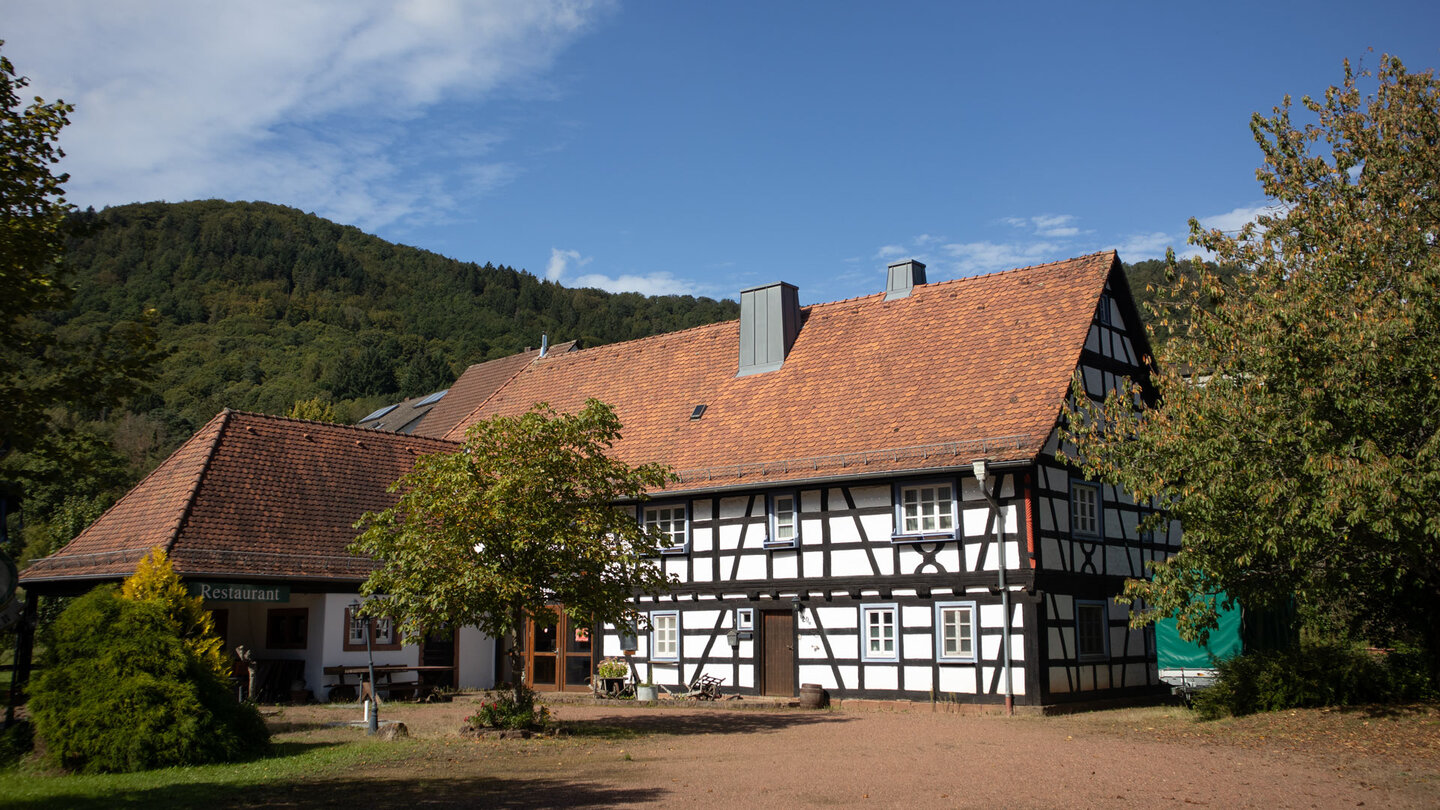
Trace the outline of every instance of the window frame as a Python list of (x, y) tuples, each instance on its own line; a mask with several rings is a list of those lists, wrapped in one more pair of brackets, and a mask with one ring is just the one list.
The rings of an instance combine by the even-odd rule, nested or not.
[[(681, 637), (680, 611), (676, 610), (668, 610), (666, 611), (654, 611), (649, 614), (650, 628), (650, 646), (648, 660), (656, 662), (678, 662), (680, 657)], [(659, 625), (662, 618), (674, 620), (674, 649), (672, 654), (661, 654), (658, 634), (661, 629)]]
[[(1108, 661), (1110, 657), (1109, 609), (1106, 600), (1077, 599), (1074, 604), (1075, 644), (1075, 654), (1078, 662), (1099, 662)], [(1091, 609), (1098, 609), (1100, 619), (1099, 634), (1101, 651), (1082, 650), (1082, 640), (1086, 635), (1081, 622), (1082, 608)]]
[[(783, 549), (798, 548), (801, 541), (801, 518), (799, 493), (795, 490), (786, 490), (767, 494), (767, 507), (768, 529), (764, 547), (768, 549)], [(779, 539), (779, 520), (778, 501), (782, 499), (789, 499), (792, 505), (790, 513), (793, 524), (793, 533), (791, 539)]]
[[(645, 531), (650, 531), (647, 513), (652, 510), (680, 510), (683, 527), (683, 541), (680, 546), (668, 545), (662, 545), (658, 552), (663, 555), (677, 555), (688, 554), (691, 546), (691, 535), (690, 506), (688, 501), (666, 501), (642, 504), (637, 511), (641, 528)], [(657, 530), (663, 535), (669, 537), (673, 542), (674, 534), (673, 530)], [(674, 519), (672, 515), (669, 522), (673, 523)]]
[[(941, 663), (977, 663), (981, 636), (979, 624), (979, 608), (975, 600), (937, 602), (934, 607), (935, 652), (936, 660)], [(946, 654), (944, 650), (944, 612), (956, 609), (968, 609), (970, 613), (969, 625), (970, 654)]]
[[(893, 514), (892, 543), (939, 542), (954, 540), (959, 536), (960, 514), (958, 497), (960, 489), (956, 480), (951, 479), (934, 479), (894, 484), (892, 488)], [(908, 490), (921, 490), (948, 486), (950, 492), (949, 505), (949, 519), (952, 526), (948, 529), (938, 528), (934, 531), (926, 531), (922, 528), (915, 532), (906, 532), (905, 527), (905, 495)], [(937, 510), (936, 514), (937, 526), (943, 515)], [(917, 516), (917, 520), (923, 521), (923, 516)], [(919, 500), (917, 495), (917, 503), (925, 503)]]
[[(266, 611), (266, 650), (308, 650), (308, 631), (309, 609), (305, 607), (291, 607), (289, 608), (271, 608)], [(289, 638), (277, 638), (277, 620), (297, 617), (302, 621), (297, 625), (301, 630), (298, 640)]]
[[(861, 660), (865, 662), (886, 663), (899, 663), (903, 631), (900, 622), (901, 613), (897, 603), (885, 603), (863, 604), (859, 606), (859, 628)], [(890, 625), (892, 629), (893, 650), (889, 653), (874, 653), (870, 652), (869, 614), (889, 611), (891, 616)]]
[(755, 626), (754, 621), (754, 608), (743, 607), (735, 609), (735, 629), (738, 631), (753, 631)]
[[(1069, 523), (1071, 537), (1095, 539), (1101, 539), (1104, 535), (1104, 501), (1102, 489), (1100, 483), (1084, 480), (1072, 480), (1070, 484)], [(1082, 490), (1087, 490), (1094, 493), (1092, 521), (1094, 525), (1093, 530), (1086, 530), (1077, 527), (1077, 493)]]
[[(401, 649), (402, 645), (398, 636), (395, 631), (393, 619), (389, 617), (370, 617), (366, 626), (366, 630), (370, 635), (372, 650), (383, 651), (392, 651)], [(355, 641), (351, 633), (354, 626), (353, 617), (353, 608), (346, 606), (344, 610), (344, 631), (342, 647), (343, 651), (366, 651), (366, 644), (363, 636), (359, 641)], [(388, 641), (383, 641), (379, 629), (382, 622), (389, 625)]]

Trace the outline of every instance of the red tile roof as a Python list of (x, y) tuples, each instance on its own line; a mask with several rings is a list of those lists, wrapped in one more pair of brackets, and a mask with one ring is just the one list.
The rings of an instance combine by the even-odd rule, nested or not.
[(58, 580), (119, 578), (133, 572), (137, 561), (156, 545), (166, 549), (177, 571), (187, 577), (253, 577), (361, 581), (373, 565), (345, 551), (357, 532), (352, 527), (364, 512), (386, 508), (396, 500), (385, 488), (411, 468), (418, 454), (454, 449), (455, 444), (435, 439), (227, 410), (216, 416), (85, 531), (55, 554), (33, 563), (21, 576), (28, 585)]
[[(683, 478), (671, 491), (960, 466), (982, 456), (999, 461), (1035, 458), (1056, 421), (1108, 275), (1121, 267), (1114, 251), (1059, 262), (917, 287), (908, 297), (886, 302), (881, 294), (803, 308), (803, 325), (781, 369), (737, 378), (738, 320), (569, 353), (525, 368), (446, 435), (458, 441), (471, 423), (494, 414), (518, 414), (541, 400), (562, 411), (576, 411), (589, 396), (610, 403), (623, 423), (623, 436), (613, 450), (630, 463), (657, 461), (671, 465)], [(697, 404), (708, 405), (702, 418), (691, 421), (690, 415)]]
[[(481, 403), (527, 366), (539, 358), (539, 349), (531, 349), (516, 354), (469, 366), (414, 431), (414, 435), (437, 437), (443, 437), (452, 430)], [(548, 350), (546, 359), (571, 351), (575, 345), (575, 340), (557, 344)]]

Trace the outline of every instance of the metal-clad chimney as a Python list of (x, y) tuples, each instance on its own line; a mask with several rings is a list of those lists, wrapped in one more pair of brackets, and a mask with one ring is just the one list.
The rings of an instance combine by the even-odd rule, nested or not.
[(781, 367), (798, 333), (800, 326), (800, 308), (798, 302), (798, 288), (784, 281), (742, 290), (740, 296), (740, 324), (738, 377), (775, 370)]
[(889, 264), (887, 283), (884, 300), (888, 301), (906, 297), (911, 293), (913, 287), (926, 284), (925, 265), (917, 260), (908, 259)]

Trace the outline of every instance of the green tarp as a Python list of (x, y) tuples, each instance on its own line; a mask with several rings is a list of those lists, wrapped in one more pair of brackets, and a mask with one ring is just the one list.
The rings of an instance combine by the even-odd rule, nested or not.
[[(1180, 636), (1175, 618), (1168, 618), (1158, 621), (1155, 626), (1159, 669), (1213, 669), (1215, 661), (1231, 657), (1243, 651), (1242, 634), (1242, 611), (1238, 604), (1231, 609), (1219, 611), (1218, 627), (1211, 630), (1207, 645), (1184, 641)], [(1223, 596), (1213, 598), (1223, 600)]]

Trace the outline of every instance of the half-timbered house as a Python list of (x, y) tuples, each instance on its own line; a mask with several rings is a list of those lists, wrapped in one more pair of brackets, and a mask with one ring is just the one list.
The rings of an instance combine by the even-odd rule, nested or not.
[(666, 462), (677, 472), (673, 485), (632, 509), (640, 522), (669, 540), (657, 563), (677, 580), (671, 593), (636, 600), (639, 633), (607, 625), (598, 651), (589, 642), (591, 627), (533, 629), (526, 640), (527, 669), (538, 689), (584, 689), (592, 656), (634, 654), (642, 676), (676, 690), (707, 673), (743, 694), (793, 695), (801, 683), (817, 683), (837, 696), (1034, 704), (1137, 696), (1160, 691), (1152, 632), (1128, 628), (1126, 607), (1112, 602), (1126, 577), (1144, 576), (1144, 563), (1173, 553), (1179, 537), (1138, 534), (1143, 508), (1120, 490), (1079, 476), (1057, 456), (1057, 423), (1076, 374), (1092, 397), (1147, 376), (1147, 341), (1116, 254), (1111, 253), (930, 285), (919, 262), (891, 264), (886, 290), (867, 297), (802, 307), (795, 286), (779, 283), (744, 290), (739, 320), (576, 352), (525, 369), (460, 422), (450, 439), (479, 418), (521, 412), (540, 401), (571, 411), (592, 396), (613, 405), (625, 428), (613, 451), (628, 462)]

